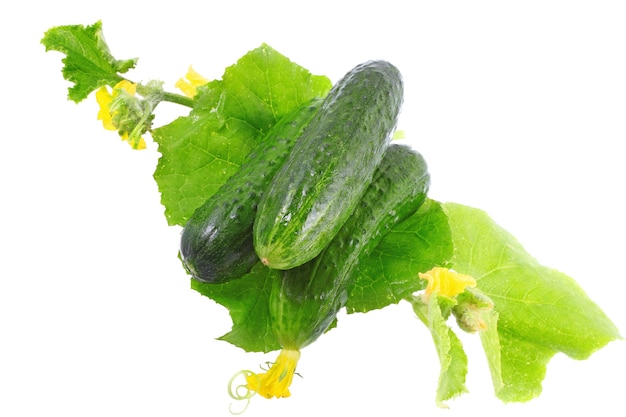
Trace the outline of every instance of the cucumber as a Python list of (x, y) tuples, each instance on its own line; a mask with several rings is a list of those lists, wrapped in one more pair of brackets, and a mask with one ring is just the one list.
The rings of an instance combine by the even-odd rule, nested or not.
[(374, 248), (393, 226), (415, 212), (425, 200), (430, 181), (426, 163), (421, 155), (405, 146), (393, 144), (389, 147), (371, 183), (356, 209), (331, 242), (315, 259), (294, 269), (281, 271), (280, 278), (274, 281), (270, 294), (269, 305), (272, 327), (279, 342), (284, 349), (297, 350), (311, 343), (324, 333), (335, 319), (337, 313), (346, 303), (350, 286), (358, 269), (357, 264)]
[(318, 112), (296, 143), (292, 152), (283, 166), (277, 173), (260, 202), (254, 225), (254, 243), (257, 254), (264, 264), (274, 269), (289, 269), (311, 260), (325, 248), (354, 210), (372, 179), (373, 174), (388, 146), (403, 101), (403, 87), (401, 75), (397, 68), (385, 61), (370, 61), (359, 65), (346, 74), (330, 91)]
[(202, 282), (221, 283), (240, 277), (249, 271), (258, 260), (253, 245), (253, 224), (258, 203), (263, 192), (276, 172), (281, 166), (298, 138), (320, 107), (322, 99), (314, 99), (279, 120), (245, 159), (239, 171), (232, 175), (222, 187), (200, 207), (196, 209), (186, 224), (181, 235), (180, 256), (184, 267), (192, 277)]

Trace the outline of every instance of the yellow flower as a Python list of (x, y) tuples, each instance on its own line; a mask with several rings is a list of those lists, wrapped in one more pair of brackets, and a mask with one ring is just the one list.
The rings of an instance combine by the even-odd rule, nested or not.
[(96, 100), (99, 105), (99, 109), (97, 117), (98, 120), (102, 120), (103, 127), (108, 130), (117, 130), (112, 122), (112, 116), (109, 110), (109, 107), (113, 99), (112, 95), (108, 90), (106, 86), (102, 86), (96, 92)]
[(187, 97), (193, 98), (197, 93), (197, 87), (205, 84), (209, 82), (209, 80), (205, 78), (198, 73), (190, 66), (186, 75), (185, 76), (186, 79), (181, 78), (176, 82), (175, 87), (179, 88)]
[[(118, 130), (118, 129), (113, 122), (113, 118), (116, 112), (111, 112), (110, 107), (114, 99), (119, 96), (120, 92), (124, 91), (133, 97), (136, 92), (137, 85), (127, 80), (122, 80), (112, 88), (112, 92), (105, 86), (100, 87), (96, 92), (96, 100), (99, 105), (99, 109), (97, 119), (102, 121), (104, 128), (108, 130)], [(145, 141), (142, 137), (137, 141), (129, 142), (134, 149), (145, 149), (146, 145)], [(122, 140), (129, 141), (129, 132), (120, 133)]]
[(290, 396), (289, 390), (298, 361), (300, 357), (300, 351), (296, 350), (282, 349), (276, 361), (266, 373), (258, 374), (251, 373), (246, 375), (247, 386), (250, 390), (254, 391), (267, 398), (285, 398)]
[(422, 279), (428, 280), (428, 284), (423, 296), (425, 300), (428, 300), (431, 294), (436, 291), (440, 295), (450, 298), (456, 297), (456, 296), (464, 291), (466, 287), (476, 287), (476, 281), (473, 277), (455, 272), (446, 268), (436, 267), (425, 273), (419, 273), (419, 277)]

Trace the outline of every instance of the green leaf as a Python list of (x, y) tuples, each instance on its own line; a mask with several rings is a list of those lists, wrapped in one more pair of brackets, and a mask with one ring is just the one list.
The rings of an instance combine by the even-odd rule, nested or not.
[(266, 44), (262, 44), (259, 48), (254, 49), (238, 60), (236, 64), (227, 68), (222, 78), (223, 90), (220, 110), (228, 117), (244, 121), (249, 124), (264, 132), (281, 118), (312, 98), (325, 96), (331, 88), (331, 81), (326, 76), (314, 76), (309, 71), (293, 62)]
[(198, 89), (198, 94), (194, 99), (194, 108), (188, 116), (182, 117), (167, 125), (154, 130), (152, 136), (158, 144), (161, 155), (154, 176), (161, 193), (161, 201), (165, 208), (165, 214), (170, 225), (184, 225), (195, 209), (218, 190), (227, 179), (238, 170), (245, 157), (260, 137), (281, 118), (312, 98), (326, 96), (332, 84), (326, 77), (313, 75), (265, 44), (249, 52), (234, 65), (227, 68), (221, 80), (216, 80)]
[(62, 60), (64, 64), (62, 71), (64, 78), (74, 84), (69, 90), (68, 99), (79, 102), (88, 97), (89, 94), (104, 85), (114, 85), (123, 79), (119, 74), (124, 73), (135, 66), (137, 59), (117, 60), (112, 56), (102, 34), (102, 25), (99, 21), (90, 26), (76, 25), (60, 26), (52, 28), (45, 33), (41, 43), (46, 47), (46, 51), (55, 50), (63, 53), (67, 56)]
[(264, 266), (259, 262), (250, 272), (241, 278), (221, 284), (203, 283), (195, 280), (191, 280), (191, 288), (210, 298), (228, 309), (233, 322), (232, 330), (219, 338), (243, 349), (250, 352), (268, 352), (281, 348), (274, 335), (269, 317), (269, 310), (268, 301), (273, 279), (278, 279), (276, 275), (278, 272)]
[(617, 328), (598, 306), (585, 293), (573, 279), (558, 271), (541, 265), (527, 253), (515, 238), (499, 226), (484, 211), (448, 202), (443, 208), (448, 217), (455, 249), (453, 261), (455, 271), (473, 276), (477, 280), (478, 288), (494, 302), (498, 317), (498, 343), (490, 334), (487, 349), (493, 352), (499, 342), (501, 349), (500, 369), (492, 362), (492, 374), (496, 374), (494, 381), (497, 396), (505, 401), (526, 401), (540, 394), (548, 360), (558, 351), (577, 359), (584, 359), (611, 341), (620, 338)]
[(393, 227), (367, 259), (360, 263), (346, 307), (349, 313), (371, 311), (398, 302), (416, 292), (425, 288), (426, 282), (418, 277), (418, 273), (427, 271), (436, 266), (447, 266), (453, 254), (451, 235), (447, 217), (438, 202), (428, 199), (415, 214)]
[(465, 382), (468, 368), (467, 357), (463, 349), (461, 342), (453, 331), (446, 323), (453, 300), (443, 297), (439, 297), (435, 291), (430, 296), (427, 302), (423, 301), (422, 297), (416, 296), (410, 299), (416, 314), (430, 331), (436, 348), (441, 367), (436, 395), (436, 404), (445, 408), (444, 402), (466, 392)]

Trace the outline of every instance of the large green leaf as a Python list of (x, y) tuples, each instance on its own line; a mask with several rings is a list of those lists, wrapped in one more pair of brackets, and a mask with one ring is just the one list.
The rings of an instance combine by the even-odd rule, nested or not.
[(215, 80), (198, 89), (194, 108), (191, 113), (153, 131), (153, 137), (158, 144), (161, 155), (154, 176), (159, 188), (167, 219), (170, 225), (184, 225), (195, 209), (218, 190), (225, 181), (238, 170), (246, 155), (263, 134), (281, 118), (312, 98), (325, 96), (331, 87), (330, 81), (324, 76), (315, 76), (265, 44), (249, 52), (234, 65), (227, 68), (221, 80)]
[(92, 92), (103, 85), (113, 85), (122, 80), (120, 73), (124, 73), (135, 66), (137, 59), (117, 60), (112, 56), (102, 34), (102, 25), (99, 21), (90, 26), (76, 25), (58, 26), (52, 28), (45, 33), (41, 42), (46, 47), (46, 51), (55, 50), (63, 53), (67, 56), (63, 60), (64, 66), (62, 70), (64, 78), (74, 84), (69, 90), (68, 98), (78, 103), (87, 97)]
[(453, 261), (454, 267), (459, 272), (471, 275), (477, 280), (479, 289), (493, 300), (498, 316), (498, 342), (494, 341), (493, 335), (483, 341), (487, 353), (492, 352), (500, 344), (500, 366), (490, 361), (497, 396), (505, 401), (526, 401), (541, 393), (541, 383), (545, 375), (547, 363), (555, 353), (562, 352), (576, 359), (584, 359), (611, 341), (620, 337), (617, 328), (598, 306), (593, 302), (573, 279), (558, 271), (541, 265), (527, 253), (515, 238), (499, 226), (483, 211), (458, 204), (446, 203), (443, 208), (448, 217), (455, 250)]

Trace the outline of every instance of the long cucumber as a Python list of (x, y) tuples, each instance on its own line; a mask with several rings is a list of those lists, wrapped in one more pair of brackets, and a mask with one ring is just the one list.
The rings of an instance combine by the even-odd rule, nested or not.
[(305, 263), (319, 254), (330, 242), (355, 209), (368, 186), (389, 144), (390, 137), (395, 127), (403, 98), (403, 87), (401, 75), (397, 68), (385, 61), (370, 61), (357, 66), (345, 75), (330, 91), (318, 112), (296, 143), (292, 152), (260, 201), (254, 225), (254, 245), (260, 260), (269, 267), (279, 269), (289, 269)]

